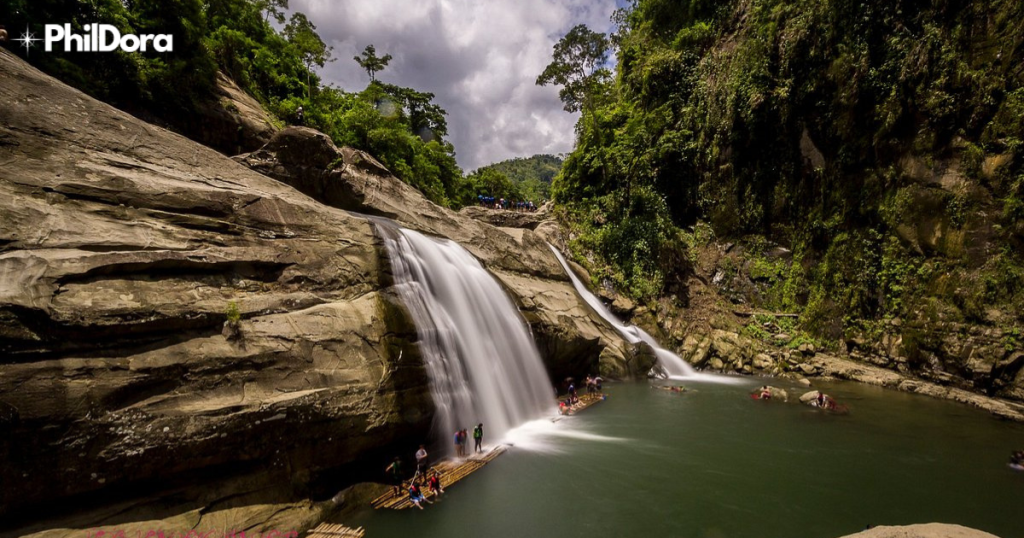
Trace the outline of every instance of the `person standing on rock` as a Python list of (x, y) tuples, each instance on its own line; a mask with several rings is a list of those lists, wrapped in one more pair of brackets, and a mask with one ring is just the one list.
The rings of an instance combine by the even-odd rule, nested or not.
[(296, 111), (296, 117), (298, 126), (299, 125), (303, 125), (304, 117), (304, 110), (302, 106), (299, 106)]
[(475, 453), (482, 453), (482, 443), (483, 433), (482, 422), (474, 428), (473, 436), (475, 443)]
[(462, 450), (462, 445), (461, 440), (462, 430), (456, 430), (454, 434), (454, 442), (456, 454), (456, 457), (463, 457)]

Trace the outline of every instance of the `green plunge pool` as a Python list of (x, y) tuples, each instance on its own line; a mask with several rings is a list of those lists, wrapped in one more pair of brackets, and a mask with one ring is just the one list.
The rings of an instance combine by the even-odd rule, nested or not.
[(747, 396), (761, 381), (744, 379), (737, 385), (693, 383), (683, 395), (654, 389), (645, 383), (606, 386), (609, 399), (577, 415), (544, 426), (486, 467), (450, 489), (442, 500), (422, 510), (363, 511), (347, 519), (346, 524), (365, 527), (372, 538), (420, 536), (528, 537), (648, 537), (757, 538), (836, 537), (859, 531), (870, 525), (946, 522), (973, 527), (1007, 538), (1024, 537), (1024, 474), (1005, 465), (1010, 451), (1024, 447), (1024, 425), (1000, 421), (983, 412), (954, 403), (851, 383), (819, 384), (852, 410), (847, 416), (828, 415), (795, 402), (805, 387), (781, 385), (790, 392), (790, 403), (755, 401)]

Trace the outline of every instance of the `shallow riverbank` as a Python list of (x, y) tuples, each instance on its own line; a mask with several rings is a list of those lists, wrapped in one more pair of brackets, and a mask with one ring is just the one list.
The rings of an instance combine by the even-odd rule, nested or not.
[(823, 354), (818, 354), (808, 360), (808, 364), (813, 365), (820, 380), (832, 378), (852, 381), (949, 400), (965, 404), (985, 410), (999, 417), (1019, 422), (1024, 422), (1024, 405), (1003, 399), (990, 397), (956, 388), (943, 386), (913, 378), (891, 370), (867, 364)]

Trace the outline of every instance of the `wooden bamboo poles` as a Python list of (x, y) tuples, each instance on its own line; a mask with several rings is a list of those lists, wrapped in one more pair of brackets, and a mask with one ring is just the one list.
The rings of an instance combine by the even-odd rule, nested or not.
[[(444, 460), (431, 467), (427, 472), (427, 477), (436, 470), (444, 488), (447, 488), (461, 480), (482, 467), (507, 450), (507, 446), (500, 445), (481, 456), (474, 456), (461, 461), (455, 460)], [(392, 489), (371, 502), (374, 508), (406, 509), (413, 506), (407, 491), (409, 480), (402, 483), (402, 490), (397, 496)], [(430, 499), (435, 495), (425, 485), (421, 488), (425, 498)]]
[(307, 533), (307, 538), (363, 538), (365, 535), (365, 530), (361, 527), (354, 529), (349, 528), (339, 524), (323, 523)]
[[(436, 471), (444, 488), (448, 488), (479, 469), (507, 450), (507, 445), (499, 445), (487, 453), (481, 456), (474, 456), (461, 460), (444, 460), (431, 467), (424, 478), (429, 477), (431, 473)], [(410, 481), (403, 481), (400, 492), (396, 495), (391, 487), (387, 492), (373, 500), (371, 504), (374, 508), (405, 509), (413, 506), (407, 491)], [(570, 409), (569, 414), (575, 414), (605, 399), (602, 393), (588, 393), (579, 397), (580, 403)], [(421, 487), (423, 495), (427, 500), (432, 499), (435, 495), (425, 485)]]
[(590, 393), (579, 396), (579, 403), (570, 407), (567, 414), (572, 415), (581, 411), (599, 402), (604, 400), (604, 395), (601, 393)]

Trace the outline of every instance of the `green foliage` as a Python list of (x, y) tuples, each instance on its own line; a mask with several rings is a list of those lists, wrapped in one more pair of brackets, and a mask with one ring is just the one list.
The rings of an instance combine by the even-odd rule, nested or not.
[[(43, 54), (33, 54), (27, 58), (34, 64), (94, 96), (132, 110), (158, 105), (169, 117), (189, 110), (210, 92), (214, 83), (216, 67), (204, 46), (203, 39), (208, 27), (202, 0), (137, 0), (130, 2), (115, 0), (96, 0), (89, 2), (70, 2), (62, 0), (13, 0), (0, 4), (0, 18), (12, 34), (28, 26), (37, 36), (41, 35), (44, 22), (57, 21), (70, 23), (73, 31), (83, 34), (83, 25), (95, 22), (115, 25), (121, 33), (170, 33), (174, 35), (174, 51), (169, 53), (150, 52), (126, 53), (120, 50), (101, 54), (86, 52), (64, 52), (62, 48)], [(11, 48), (15, 53), (23, 53), (24, 49)]]
[[(515, 158), (493, 164), (480, 169), (475, 173), (480, 173), (486, 170), (492, 170), (506, 177), (510, 182), (516, 186), (515, 193), (504, 197), (519, 200), (533, 201), (538, 206), (550, 197), (550, 185), (553, 179), (561, 170), (562, 160), (556, 156), (548, 155), (535, 155), (528, 158)], [(504, 195), (494, 195), (489, 191), (476, 191), (480, 195), (500, 197)]]
[(575, 112), (592, 107), (595, 89), (609, 73), (603, 67), (607, 56), (610, 44), (605, 34), (594, 32), (584, 25), (576, 25), (554, 46), (553, 60), (537, 78), (536, 84), (542, 86), (553, 84), (562, 86), (559, 95), (567, 112)]
[(472, 195), (474, 199), (478, 196), (487, 196), (499, 199), (503, 198), (507, 200), (522, 200), (524, 197), (519, 185), (510, 180), (506, 175), (494, 168), (486, 167), (478, 170), (467, 176), (467, 180), (472, 190)]
[(1007, 352), (1011, 352), (1024, 349), (1024, 334), (1019, 327), (1014, 327), (1002, 335), (1001, 343)]
[(1007, 224), (1011, 226), (1020, 223), (1024, 223), (1024, 173), (1016, 178), (1003, 202), (1003, 217)]
[(312, 96), (312, 74), (314, 66), (322, 68), (328, 62), (333, 61), (332, 54), (332, 47), (327, 46), (316, 32), (316, 28), (303, 13), (295, 12), (291, 17), (283, 32), (284, 36), (298, 54), (306, 69), (307, 79), (307, 98)]
[[(622, 207), (623, 200), (615, 196), (607, 196), (574, 206), (571, 212), (561, 214), (570, 231), (570, 247), (573, 251), (590, 253), (593, 259), (578, 257), (576, 261), (588, 268), (597, 285), (608, 279), (619, 291), (641, 300), (648, 300), (655, 297), (664, 289), (667, 274), (674, 274), (687, 265), (686, 241), (682, 233), (672, 225), (664, 199), (648, 186), (637, 190), (628, 201), (628, 207)], [(627, 215), (623, 218), (611, 219), (610, 215)]]
[(284, 14), (288, 9), (289, 0), (255, 0), (255, 6), (260, 12), (264, 13), (264, 21), (269, 22), (270, 17), (273, 17), (278, 24), (284, 24), (285, 20)]
[[(434, 94), (373, 81), (363, 92), (350, 93), (322, 85), (314, 70), (333, 60), (332, 51), (317, 34), (315, 25), (303, 14), (293, 11), (280, 33), (268, 22), (284, 23), (288, 0), (153, 0), (69, 2), (64, 0), (16, 0), (0, 5), (0, 20), (15, 27), (47, 21), (70, 21), (75, 29), (88, 22), (112, 23), (124, 33), (173, 33), (174, 53), (52, 53), (31, 55), (28, 59), (46, 71), (100, 99), (129, 110), (157, 117), (186, 131), (208, 103), (218, 101), (214, 87), (218, 68), (282, 120), (296, 120), (299, 107), (304, 109), (304, 123), (327, 133), (335, 142), (370, 152), (403, 180), (422, 190), (428, 198), (442, 205), (456, 206), (469, 197), (468, 187), (455, 160), (454, 148), (447, 141), (446, 111), (433, 102)], [(371, 45), (366, 51), (372, 76), (386, 65), (391, 56), (377, 57)]]
[[(641, 0), (615, 14), (616, 76), (589, 84), (589, 107), (577, 125), (577, 143), (551, 187), (555, 201), (580, 235), (570, 246), (579, 260), (592, 261), (602, 276), (624, 281), (633, 257), (609, 250), (600, 239), (616, 237), (619, 251), (651, 256), (645, 241), (609, 233), (642, 218), (628, 210), (636, 196), (664, 199), (665, 212), (653, 218), (684, 229), (707, 221), (718, 238), (766, 237), (795, 251), (793, 262), (776, 260), (755, 251), (737, 271), (748, 270), (761, 295), (762, 307), (801, 313), (801, 328), (812, 336), (836, 339), (866, 320), (925, 314), (936, 309), (933, 299), (955, 300), (963, 315), (978, 318), (993, 303), (1013, 312), (1019, 294), (1009, 281), (1019, 273), (1019, 260), (1011, 255), (974, 260), (968, 233), (988, 190), (1002, 203), (1002, 219), (993, 229), (993, 244), (1018, 245), (1024, 236), (1024, 161), (1021, 144), (1024, 127), (1023, 48), (993, 44), (1015, 41), (1024, 12), (1021, 2), (997, 0), (982, 6), (961, 2), (862, 2), (802, 0), (711, 1)], [(941, 175), (947, 170), (959, 171), (966, 179), (939, 192), (921, 184), (924, 177)], [(665, 271), (665, 260), (652, 261), (665, 283), (687, 268)], [(696, 233), (679, 233), (683, 243), (700, 244)], [(941, 238), (937, 246), (921, 240), (928, 234)], [(949, 255), (941, 264), (925, 262), (935, 255)], [(935, 291), (940, 280), (954, 291)], [(944, 244), (964, 245), (943, 253)]]
[(227, 305), (225, 312), (226, 318), (229, 323), (233, 325), (237, 325), (241, 319), (242, 316), (239, 307), (235, 301), (230, 301)]

